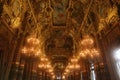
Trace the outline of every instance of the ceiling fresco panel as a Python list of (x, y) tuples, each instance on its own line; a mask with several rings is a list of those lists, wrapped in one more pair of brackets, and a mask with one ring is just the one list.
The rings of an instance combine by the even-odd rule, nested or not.
[(51, 3), (53, 10), (52, 18), (53, 20), (53, 25), (56, 26), (65, 26), (66, 24), (66, 20), (67, 12), (66, 12), (69, 2), (68, 0), (51, 0), (52, 5)]
[(83, 4), (79, 1), (78, 1), (74, 3), (73, 8), (74, 9), (72, 13), (72, 21), (76, 24), (77, 23), (78, 25), (79, 27), (82, 22), (84, 17), (84, 13), (83, 10), (84, 12)]

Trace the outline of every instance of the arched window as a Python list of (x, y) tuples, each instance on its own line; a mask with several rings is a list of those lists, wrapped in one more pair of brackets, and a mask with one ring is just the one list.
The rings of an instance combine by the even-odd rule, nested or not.
[(114, 52), (115, 65), (117, 73), (120, 79), (120, 47), (118, 50), (117, 48)]

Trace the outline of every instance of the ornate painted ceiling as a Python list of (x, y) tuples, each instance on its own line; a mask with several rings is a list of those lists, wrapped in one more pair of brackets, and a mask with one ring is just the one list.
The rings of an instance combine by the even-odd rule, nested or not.
[[(97, 34), (101, 34), (101, 31), (107, 27), (102, 26), (104, 25), (108, 25), (116, 20), (120, 14), (118, 16), (118, 10), (116, 6), (115, 8), (115, 4), (120, 3), (119, 0), (70, 0), (0, 0), (1, 1), (0, 6), (4, 6), (0, 9), (3, 11), (0, 11), (1, 19), (2, 22), (5, 22), (9, 29), (13, 34), (19, 35), (24, 33), (26, 36), (35, 35), (40, 41), (40, 42), (39, 46), (42, 51), (42, 53), (47, 55), (47, 56), (51, 61), (56, 70), (63, 69), (65, 68), (70, 58), (79, 51), (80, 45), (79, 47), (79, 43), (85, 34), (95, 35)], [(4, 34), (1, 30), (0, 33)]]

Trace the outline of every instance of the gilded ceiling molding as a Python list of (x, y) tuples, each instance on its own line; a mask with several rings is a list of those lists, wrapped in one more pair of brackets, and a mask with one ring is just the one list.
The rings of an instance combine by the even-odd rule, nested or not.
[(101, 32), (101, 31), (106, 29), (108, 27), (112, 27), (112, 23), (113, 24), (119, 21), (118, 12), (117, 11), (117, 7), (115, 6), (113, 7), (112, 7), (108, 9), (108, 13), (106, 18), (100, 19), (98, 30), (97, 34), (98, 33)]
[(94, 0), (91, 0), (91, 1), (87, 10), (83, 20), (80, 27), (78, 32), (80, 32), (83, 27), (86, 20), (91, 8), (93, 1)]

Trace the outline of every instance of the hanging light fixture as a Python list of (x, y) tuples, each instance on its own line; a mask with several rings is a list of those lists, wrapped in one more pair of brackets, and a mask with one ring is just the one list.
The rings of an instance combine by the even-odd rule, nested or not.
[(98, 50), (94, 48), (94, 42), (93, 38), (92, 38), (88, 35), (84, 36), (84, 37), (80, 44), (81, 44), (81, 46), (82, 50), (79, 52), (79, 56), (84, 57), (82, 58), (90, 57), (88, 58), (93, 58), (97, 56), (99, 56), (99, 54)]

